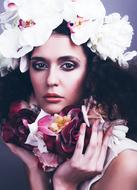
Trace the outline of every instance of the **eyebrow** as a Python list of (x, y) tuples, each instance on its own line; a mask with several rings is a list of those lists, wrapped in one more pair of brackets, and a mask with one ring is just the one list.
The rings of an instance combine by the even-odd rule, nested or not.
[(33, 55), (30, 59), (30, 61), (37, 60), (44, 61), (46, 60), (42, 57), (36, 56), (33, 57)]
[(70, 56), (61, 56), (63, 57), (59, 57), (58, 60), (59, 61), (73, 60), (79, 63), (80, 63), (80, 59), (76, 58), (78, 57)]
[[(57, 61), (59, 62), (69, 60), (73, 60), (79, 63), (80, 63), (80, 59), (78, 59), (78, 58), (73, 56), (67, 55), (68, 56), (63, 56), (58, 58)], [(33, 55), (30, 60), (30, 61), (34, 60), (38, 60), (43, 61), (50, 62), (50, 60), (46, 58), (42, 57), (36, 56), (33, 57)]]

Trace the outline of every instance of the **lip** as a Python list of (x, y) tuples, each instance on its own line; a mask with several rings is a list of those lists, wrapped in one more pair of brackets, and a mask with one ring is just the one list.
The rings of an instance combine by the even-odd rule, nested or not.
[(46, 102), (51, 103), (59, 103), (60, 102), (65, 98), (61, 96), (56, 93), (48, 93), (42, 97), (44, 98)]

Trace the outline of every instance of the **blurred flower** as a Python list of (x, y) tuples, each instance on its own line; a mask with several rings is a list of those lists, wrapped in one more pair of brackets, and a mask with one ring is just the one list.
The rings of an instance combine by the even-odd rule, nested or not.
[(7, 142), (13, 143), (17, 145), (25, 148), (29, 150), (32, 150), (32, 146), (28, 145), (24, 143), (26, 140), (29, 133), (28, 123), (33, 123), (36, 118), (36, 114), (32, 111), (28, 109), (24, 108), (19, 110), (20, 105), (21, 107), (25, 105), (21, 104), (23, 105), (16, 104), (16, 107), (15, 105), (13, 106), (12, 107), (10, 111), (14, 111), (13, 112), (9, 114), (9, 119), (2, 124), (2, 137), (6, 143)]
[[(132, 38), (133, 33), (133, 29), (129, 22), (128, 21), (128, 17), (126, 16), (122, 18), (121, 17), (118, 13), (114, 13), (110, 15), (105, 17), (105, 19), (104, 23), (100, 29), (96, 34), (96, 37), (94, 38), (93, 39), (91, 35), (90, 41), (88, 44), (88, 45), (94, 52), (99, 54), (103, 59), (106, 59), (108, 57), (114, 61), (115, 62), (116, 61), (123, 60), (120, 62), (124, 61), (124, 53), (126, 49), (130, 46)], [(131, 51), (131, 55), (135, 56)]]

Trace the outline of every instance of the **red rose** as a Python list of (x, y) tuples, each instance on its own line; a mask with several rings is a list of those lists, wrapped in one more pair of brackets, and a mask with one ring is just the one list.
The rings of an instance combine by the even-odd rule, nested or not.
[[(71, 122), (67, 125), (62, 130), (59, 134), (56, 140), (56, 146), (58, 154), (62, 155), (64, 157), (70, 158), (72, 156), (75, 149), (76, 144), (79, 136), (79, 130), (82, 123), (84, 122), (83, 117), (83, 113), (82, 113), (80, 108), (72, 108), (67, 114), (69, 113), (70, 114), (72, 118)], [(84, 151), (87, 146), (88, 145), (91, 133), (91, 128), (87, 127), (86, 130), (85, 142)], [(66, 112), (66, 109), (62, 111), (62, 112)]]
[(23, 109), (19, 111), (18, 112), (13, 114), (12, 117), (9, 118), (7, 122), (6, 120), (2, 125), (2, 138), (3, 138), (5, 142), (13, 143), (19, 146), (23, 147), (27, 149), (32, 149), (30, 145), (26, 145), (25, 142), (29, 133), (29, 129), (27, 123), (31, 123), (35, 121), (37, 115), (32, 111), (27, 109)]

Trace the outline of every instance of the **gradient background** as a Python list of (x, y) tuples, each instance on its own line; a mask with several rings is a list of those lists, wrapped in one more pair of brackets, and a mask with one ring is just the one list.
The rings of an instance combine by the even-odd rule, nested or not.
[[(131, 46), (129, 49), (132, 50), (134, 49), (137, 50), (137, 8), (136, 10), (137, 4), (137, 0), (102, 0), (103, 3), (106, 9), (107, 13), (107, 14), (115, 12), (118, 12), (122, 15), (120, 16), (129, 15), (129, 20), (131, 23), (134, 29), (134, 34)], [(3, 9), (3, 0), (0, 0), (0, 11), (4, 10)]]
[[(129, 19), (134, 29), (134, 34), (132, 43), (130, 48), (128, 49), (132, 50), (134, 50), (132, 49), (137, 50), (137, 8), (136, 10), (137, 4), (137, 0), (102, 0), (103, 4), (104, 3), (107, 13), (108, 14), (114, 12), (118, 12), (122, 15), (120, 16), (129, 15)], [(2, 13), (3, 7), (3, 0), (0, 0), (0, 10)], [(0, 172), (2, 173), (4, 172), (2, 168), (0, 168)], [(22, 174), (20, 174), (20, 177), (24, 175)], [(4, 179), (7, 180), (7, 184), (9, 179)], [(18, 175), (17, 177), (17, 182), (18, 180)], [(1, 155), (2, 153), (2, 152), (0, 153)], [(16, 169), (16, 164), (15, 167)], [(2, 188), (1, 186), (0, 189)], [(12, 190), (12, 187), (11, 188)]]

